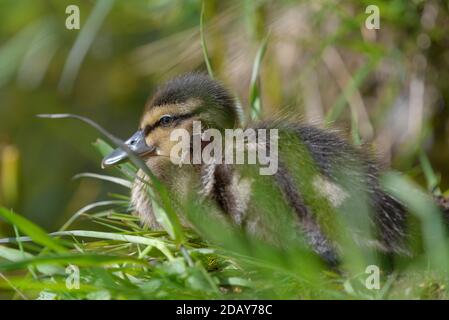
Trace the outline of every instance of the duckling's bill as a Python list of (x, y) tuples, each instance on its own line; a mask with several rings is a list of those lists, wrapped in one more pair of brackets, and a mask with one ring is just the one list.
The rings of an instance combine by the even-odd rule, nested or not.
[[(156, 147), (147, 145), (145, 138), (144, 132), (141, 130), (139, 130), (131, 136), (125, 143), (129, 148), (133, 152), (137, 154), (135, 155), (142, 156), (147, 155), (154, 151)], [(128, 155), (125, 150), (121, 149), (122, 148), (117, 148), (108, 155), (104, 157), (101, 164), (102, 168), (106, 168), (117, 165), (124, 162), (128, 160)]]

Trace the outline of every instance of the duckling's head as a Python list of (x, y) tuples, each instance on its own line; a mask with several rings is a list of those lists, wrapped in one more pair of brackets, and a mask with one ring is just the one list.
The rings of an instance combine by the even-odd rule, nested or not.
[[(169, 160), (171, 149), (177, 142), (170, 139), (171, 132), (176, 129), (184, 129), (192, 135), (194, 121), (201, 121), (201, 128), (214, 128), (220, 130), (236, 127), (239, 123), (240, 114), (234, 98), (220, 83), (203, 74), (191, 73), (172, 79), (158, 89), (152, 98), (147, 102), (137, 131), (125, 143), (133, 151), (148, 162), (153, 162), (157, 159), (162, 160)], [(128, 159), (127, 153), (119, 148), (103, 159), (102, 166), (107, 167), (115, 165)]]

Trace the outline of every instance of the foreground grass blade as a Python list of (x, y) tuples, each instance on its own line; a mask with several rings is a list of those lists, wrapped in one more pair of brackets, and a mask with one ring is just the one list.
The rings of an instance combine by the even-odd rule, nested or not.
[(25, 258), (29, 259), (33, 257), (33, 255), (29, 253), (25, 252), (23, 252), (20, 250), (15, 249), (2, 246), (0, 246), (0, 257), (10, 261), (19, 261), (24, 259)]
[(69, 231), (52, 233), (51, 235), (56, 236), (71, 236), (86, 237), (112, 240), (128, 242), (137, 244), (150, 245), (156, 248), (162, 252), (169, 260), (173, 260), (173, 256), (170, 251), (169, 248), (170, 245), (162, 241), (157, 239), (139, 236), (128, 235), (115, 233), (92, 231), (75, 230), (73, 231)]
[(52, 238), (42, 229), (25, 218), (8, 210), (4, 208), (0, 208), (0, 216), (7, 220), (10, 223), (14, 225), (23, 233), (29, 236), (33, 241), (46, 247), (56, 252), (61, 253), (67, 252), (67, 249), (58, 243), (58, 241)]
[[(93, 145), (98, 151), (102, 157), (103, 157), (111, 153), (114, 149), (107, 143), (103, 140), (101, 139), (97, 139), (93, 144)], [(132, 163), (127, 162), (119, 165), (117, 167), (121, 173), (122, 172), (125, 176), (126, 177), (130, 177), (134, 178), (137, 171), (136, 167), (133, 166)]]
[[(25, 260), (33, 259), (34, 257), (33, 255), (27, 252), (23, 252), (19, 250), (2, 246), (0, 246), (0, 257), (12, 262), (19, 262)], [(52, 275), (60, 273), (64, 273), (64, 270), (55, 266), (49, 265), (41, 265), (37, 267), (38, 271), (45, 275)]]
[[(139, 236), (121, 234), (117, 233), (102, 232), (96, 231), (73, 230), (71, 231), (63, 231), (51, 233), (50, 232), (49, 236), (63, 236), (84, 237), (101, 239), (105, 239), (128, 242), (137, 244), (141, 244), (149, 246), (153, 246), (163, 253), (169, 260), (173, 260), (173, 256), (168, 248), (173, 248), (174, 246), (157, 239)], [(16, 242), (16, 238), (9, 238), (5, 239), (0, 239), (0, 243), (7, 243)], [(26, 237), (22, 237), (18, 239), (21, 241), (29, 241), (33, 239)]]
[(74, 254), (61, 254), (53, 256), (37, 256), (33, 258), (23, 260), (16, 262), (6, 263), (0, 264), (0, 271), (9, 271), (22, 269), (30, 266), (49, 265), (47, 264), (58, 265), (74, 264), (78, 266), (101, 266), (119, 263), (132, 263), (142, 265), (147, 265), (144, 261), (136, 259), (131, 257), (110, 255), (92, 254), (81, 254), (78, 253)]
[(116, 137), (94, 121), (88, 118), (82, 116), (71, 114), (40, 114), (36, 116), (41, 118), (58, 119), (70, 118), (79, 120), (93, 127), (107, 137), (112, 143), (126, 152), (131, 162), (144, 172), (151, 180), (151, 188), (157, 189), (161, 206), (162, 206), (164, 210), (160, 212), (166, 216), (164, 220), (170, 223), (167, 230), (177, 243), (180, 244), (184, 241), (184, 236), (182, 228), (173, 205), (173, 199), (170, 198), (168, 191), (165, 186), (156, 178), (142, 159), (131, 150), (123, 141)]
[[(154, 193), (153, 188), (149, 185), (147, 185), (147, 192), (151, 199), (153, 211), (158, 221), (172, 238), (176, 238), (177, 230), (174, 229), (174, 225), (171, 223), (171, 219), (164, 208), (155, 200), (156, 196)], [(128, 177), (132, 179), (136, 179), (135, 168), (131, 164), (127, 163), (121, 165), (120, 169), (123, 174)], [(107, 144), (107, 143), (99, 139), (95, 145), (102, 155), (104, 156), (109, 153), (114, 149)], [(164, 189), (159, 192), (163, 192), (163, 196), (162, 200), (167, 201), (168, 199), (168, 195)], [(115, 177), (105, 176), (105, 180), (109, 180), (109, 178), (113, 178)], [(129, 188), (132, 188), (132, 183), (129, 182)], [(124, 179), (123, 183), (127, 183), (128, 181)], [(113, 181), (118, 183), (120, 181)]]
[(89, 204), (77, 211), (60, 229), (60, 231), (63, 231), (67, 230), (70, 225), (83, 214), (92, 209), (95, 208), (102, 206), (106, 206), (123, 204), (126, 202), (118, 200), (114, 200), (112, 201), (102, 201)]

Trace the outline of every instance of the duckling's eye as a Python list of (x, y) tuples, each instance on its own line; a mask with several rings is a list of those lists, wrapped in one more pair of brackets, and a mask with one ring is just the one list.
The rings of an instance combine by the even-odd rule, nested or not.
[(165, 115), (161, 117), (159, 121), (160, 125), (164, 126), (168, 126), (169, 125), (173, 122), (174, 118), (172, 116), (168, 115)]

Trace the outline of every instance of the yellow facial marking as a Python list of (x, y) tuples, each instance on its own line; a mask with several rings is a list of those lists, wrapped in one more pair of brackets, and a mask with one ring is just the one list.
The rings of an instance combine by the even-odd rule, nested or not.
[(181, 104), (173, 104), (158, 106), (153, 106), (147, 107), (145, 112), (142, 118), (140, 126), (142, 129), (149, 125), (151, 126), (157, 123), (163, 115), (174, 115), (187, 114), (192, 112), (200, 105), (201, 101), (198, 99), (193, 99), (193, 98)]
[[(197, 109), (201, 102), (199, 99), (189, 99), (186, 103), (178, 104), (173, 104), (158, 106), (151, 106), (147, 108), (141, 120), (140, 127), (143, 130), (148, 127), (152, 128), (146, 135), (145, 141), (149, 145), (156, 146), (156, 155), (169, 158), (172, 146), (177, 142), (175, 141), (170, 141), (170, 135), (175, 126), (171, 125), (165, 127), (157, 124), (162, 117), (167, 115), (176, 118), (176, 116), (181, 116), (194, 113), (193, 112)], [(183, 128), (192, 133), (192, 122), (199, 119), (197, 116), (192, 116), (176, 124), (176, 129)]]

